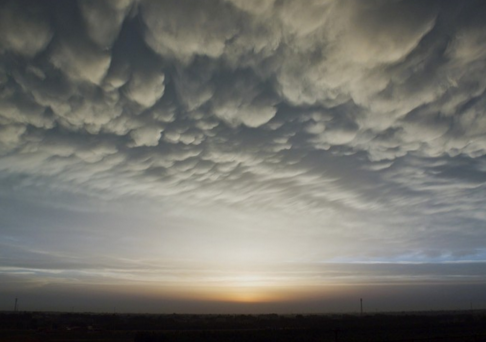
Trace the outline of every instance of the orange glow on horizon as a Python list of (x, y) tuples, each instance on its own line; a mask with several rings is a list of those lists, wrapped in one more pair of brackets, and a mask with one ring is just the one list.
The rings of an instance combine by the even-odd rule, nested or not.
[(138, 296), (155, 300), (163, 300), (168, 299), (181, 301), (208, 302), (220, 302), (240, 304), (286, 303), (319, 299), (338, 297), (351, 289), (335, 284), (328, 284), (299, 281), (285, 281), (267, 276), (261, 272), (247, 273), (200, 281), (168, 282), (138, 282), (111, 284), (100, 286), (94, 286), (111, 293), (117, 292), (126, 295), (136, 294)]

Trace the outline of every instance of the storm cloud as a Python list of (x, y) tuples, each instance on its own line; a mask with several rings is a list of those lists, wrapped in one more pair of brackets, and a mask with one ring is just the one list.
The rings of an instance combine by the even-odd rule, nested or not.
[[(197, 217), (214, 233), (214, 244), (224, 244), (232, 230), (243, 232), (244, 215), (253, 215), (260, 230), (252, 233), (256, 242), (247, 248), (265, 251), (267, 237), (276, 251), (270, 261), (333, 262), (420, 262), (483, 261), (486, 255), (486, 93), (486, 7), (483, 1), (341, 1), (315, 0), (302, 2), (286, 0), (251, 1), (229, 0), (26, 1), (10, 0), (0, 4), (0, 189), (2, 202), (10, 208), (30, 206), (75, 212), (98, 213), (100, 205), (122, 213), (123, 202), (148, 214), (179, 217), (158, 229), (176, 237), (177, 229), (170, 225), (185, 215)], [(14, 256), (36, 225), (48, 234), (64, 234), (73, 228), (34, 216), (26, 217), (14, 209), (3, 209), (0, 241)], [(42, 267), (22, 258), (10, 257), (4, 267), (43, 268), (51, 262), (51, 255)], [(215, 257), (204, 252), (212, 245), (201, 229), (198, 233), (203, 258)], [(107, 235), (136, 234), (132, 228), (122, 232), (111, 226)], [(104, 234), (97, 231), (85, 233), (96, 239)], [(295, 250), (289, 252), (290, 241), (295, 241)], [(52, 249), (47, 241), (41, 249)], [(36, 253), (34, 242), (29, 253)]]

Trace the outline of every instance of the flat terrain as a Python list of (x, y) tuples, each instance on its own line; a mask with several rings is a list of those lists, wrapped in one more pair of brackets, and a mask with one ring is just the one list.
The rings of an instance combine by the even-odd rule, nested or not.
[(19, 313), (0, 313), (0, 341), (17, 342), (91, 341), (104, 342), (166, 342), (197, 341), (218, 342), (222, 341), (247, 342), (325, 341), (355, 342), (414, 341), (471, 342), (486, 341), (486, 311), (467, 312), (435, 312), (356, 315), (230, 315), (163, 315), (60, 313), (27, 312)]

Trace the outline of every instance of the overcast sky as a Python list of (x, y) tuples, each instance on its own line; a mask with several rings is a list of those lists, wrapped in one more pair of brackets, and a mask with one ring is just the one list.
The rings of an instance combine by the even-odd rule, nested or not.
[(370, 299), (369, 309), (385, 310), (469, 308), (471, 302), (486, 309), (486, 294), (480, 290), (486, 280), (486, 1), (382, 0), (119, 0), (33, 1), (13, 0), (0, 3), (0, 294), (0, 309), (11, 309), (16, 295), (25, 310), (106, 310), (166, 312), (316, 312), (357, 310), (360, 296)]

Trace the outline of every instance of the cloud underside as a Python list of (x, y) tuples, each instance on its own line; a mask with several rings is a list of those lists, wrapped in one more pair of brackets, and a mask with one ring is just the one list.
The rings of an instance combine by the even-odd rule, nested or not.
[[(4, 1), (0, 6), (0, 174), (2, 184), (15, 184), (21, 193), (35, 187), (108, 199), (139, 197), (159, 202), (180, 202), (198, 206), (226, 206), (248, 210), (274, 210), (291, 214), (312, 213), (317, 227), (337, 226), (345, 233), (358, 230), (368, 239), (390, 233), (390, 243), (407, 242), (400, 253), (420, 246), (424, 254), (445, 253), (456, 255), (481, 253), (484, 244), (486, 161), (486, 47), (485, 6), (480, 2), (445, 3), (438, 1), (307, 1), (305, 7), (294, 1), (189, 1), (123, 1), (40, 2), (36, 1)], [(436, 247), (417, 244), (417, 240), (438, 241)]]

